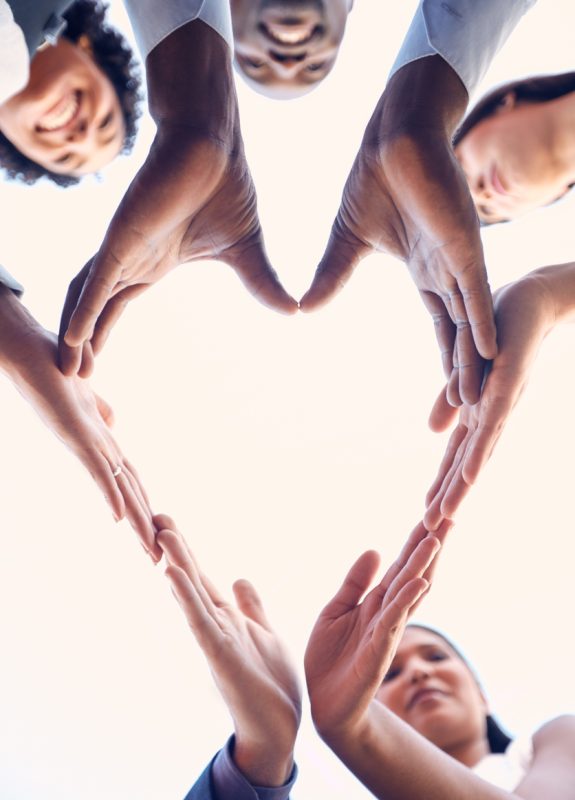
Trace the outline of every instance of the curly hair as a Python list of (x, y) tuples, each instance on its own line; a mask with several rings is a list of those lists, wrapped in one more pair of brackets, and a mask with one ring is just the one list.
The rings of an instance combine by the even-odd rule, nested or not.
[[(63, 16), (67, 24), (62, 36), (74, 44), (84, 35), (89, 39), (94, 60), (97, 65), (105, 74), (115, 89), (122, 112), (126, 131), (121, 153), (128, 154), (132, 149), (135, 139), (142, 97), (140, 68), (128, 43), (120, 33), (105, 22), (107, 6), (102, 0), (76, 0)], [(17, 180), (31, 186), (43, 176), (64, 188), (80, 183), (80, 178), (72, 176), (53, 173), (21, 153), (10, 140), (0, 133), (0, 166), (9, 180)]]

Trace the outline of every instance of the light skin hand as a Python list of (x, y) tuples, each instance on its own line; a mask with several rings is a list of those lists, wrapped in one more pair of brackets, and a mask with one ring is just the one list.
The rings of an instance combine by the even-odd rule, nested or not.
[[(554, 295), (542, 269), (504, 287), (495, 294), (495, 315), (497, 324), (499, 347), (498, 355), (487, 370), (481, 398), (477, 404), (463, 407), (460, 412), (459, 423), (452, 433), (436, 478), (426, 497), (427, 510), (423, 521), (432, 530), (440, 524), (443, 518), (453, 516), (490, 457), (511, 413), (524, 390), (541, 344), (557, 321)], [(456, 412), (448, 405), (445, 388), (436, 401), (430, 417), (430, 426), (435, 430), (443, 430), (451, 424)]]
[(253, 586), (245, 580), (237, 581), (233, 586), (236, 605), (227, 602), (199, 568), (195, 559), (171, 518), (165, 515), (158, 515), (153, 519), (158, 530), (157, 539), (165, 555), (167, 564), (166, 573), (173, 591), (208, 662), (218, 688), (234, 720), (235, 732), (234, 763), (253, 786), (280, 786), (288, 780), (293, 768), (293, 750), (301, 717), (301, 693), (295, 671), (284, 648), (268, 622), (260, 600)]
[(408, 619), (429, 587), (440, 546), (452, 524), (446, 521), (435, 536), (429, 535), (421, 523), (412, 532), (398, 558), (388, 570), (381, 581), (361, 600), (373, 580), (379, 565), (379, 555), (374, 551), (367, 551), (354, 564), (338, 592), (321, 613), (310, 636), (304, 662), (314, 724), (322, 736), (331, 743), (340, 738), (355, 738), (366, 723), (370, 706), (392, 660)]
[(332, 298), (344, 285), (364, 256), (377, 251), (392, 254), (405, 261), (426, 307), (432, 316), (446, 376), (449, 380), (448, 399), (452, 405), (476, 402), (479, 397), (484, 360), (494, 358), (496, 351), (495, 325), (476, 212), (466, 181), (451, 147), (451, 135), (467, 103), (467, 93), (453, 70), (439, 56), (419, 60), (403, 68), (391, 79), (369, 123), (359, 152), (347, 182), (328, 245), (310, 288), (299, 304), (303, 311), (315, 310)]
[[(57, 337), (41, 328), (16, 298), (5, 291), (0, 291), (0, 302), (2, 309), (0, 328), (1, 368), (46, 424), (78, 458), (90, 473), (107, 500), (116, 519), (126, 516), (137, 534), (146, 551), (156, 562), (162, 555), (155, 541), (155, 532), (152, 522), (152, 514), (145, 491), (134, 468), (124, 456), (111, 434), (112, 411), (108, 404), (92, 392), (88, 383), (77, 377), (65, 378), (57, 367)], [(116, 477), (112, 474), (119, 466), (122, 470)]]
[[(100, 250), (71, 283), (61, 323), (60, 342), (60, 364), (65, 374), (88, 374), (92, 367), (89, 357), (83, 364), (82, 346), (89, 341), (97, 354), (127, 303), (181, 263), (214, 258), (231, 266), (248, 290), (263, 304), (286, 314), (297, 312), (297, 302), (284, 290), (266, 255), (257, 209), (256, 195), (243, 148), (229, 49), (221, 37), (201, 21), (194, 21), (177, 30), (152, 51), (146, 63), (151, 112), (159, 128), (149, 154), (125, 195), (110, 224)], [(193, 83), (181, 80), (181, 74), (194, 75)]]

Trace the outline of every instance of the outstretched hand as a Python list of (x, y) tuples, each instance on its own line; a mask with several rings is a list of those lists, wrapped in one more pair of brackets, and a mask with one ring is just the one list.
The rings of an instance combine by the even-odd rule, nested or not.
[[(452, 405), (476, 402), (479, 398), (484, 360), (494, 358), (496, 351), (495, 325), (476, 212), (465, 177), (454, 155), (450, 140), (451, 126), (443, 119), (437, 120), (424, 102), (436, 103), (442, 86), (445, 97), (460, 98), (460, 107), (465, 108), (466, 93), (452, 69), (439, 56), (420, 60), (403, 68), (392, 78), (369, 123), (361, 146), (344, 189), (341, 205), (332, 229), (330, 239), (311, 286), (299, 303), (302, 311), (311, 311), (328, 302), (344, 285), (365, 255), (378, 251), (395, 255), (405, 261), (425, 304), (433, 319), (445, 374), (449, 381), (447, 397)], [(406, 122), (401, 120), (410, 99), (418, 90), (421, 95), (421, 106), (408, 110)]]
[[(436, 478), (428, 493), (426, 500), (427, 510), (423, 520), (430, 530), (437, 528), (444, 518), (451, 518), (490, 457), (510, 415), (526, 385), (541, 343), (555, 323), (555, 307), (553, 299), (543, 280), (533, 275), (527, 276), (497, 291), (494, 300), (499, 346), (499, 352), (493, 363), (486, 368), (484, 386), (479, 403), (471, 406), (466, 405), (459, 411), (459, 423), (452, 433)], [(436, 400), (430, 418), (430, 426), (439, 432), (449, 427), (458, 412), (447, 403), (445, 388)]]
[(280, 312), (294, 313), (298, 303), (284, 290), (266, 255), (257, 209), (255, 190), (244, 153), (229, 48), (220, 35), (197, 19), (178, 29), (153, 49), (146, 62), (150, 110), (159, 128), (147, 159), (132, 182), (112, 220), (99, 251), (71, 283), (63, 312), (60, 334), (60, 363), (65, 374), (87, 374), (91, 368), (91, 356), (82, 365), (82, 348), (87, 342), (97, 354), (127, 303), (181, 263), (202, 259), (218, 259), (231, 266), (251, 293), (264, 304)]
[(235, 730), (234, 762), (254, 786), (279, 786), (287, 781), (293, 766), (293, 750), (301, 716), (301, 695), (297, 677), (284, 648), (268, 622), (260, 600), (253, 586), (245, 580), (237, 581), (233, 586), (237, 606), (228, 603), (199, 568), (192, 553), (170, 517), (158, 514), (154, 519), (158, 531), (157, 538), (168, 563), (166, 574), (191, 628), (207, 659), (219, 690), (234, 720)]
[(373, 580), (379, 565), (379, 555), (374, 551), (367, 551), (353, 565), (340, 589), (320, 614), (309, 640), (305, 656), (305, 671), (314, 722), (321, 735), (331, 739), (342, 733), (349, 737), (364, 722), (367, 711), (393, 658), (407, 620), (429, 587), (440, 546), (450, 527), (447, 521), (435, 536), (429, 534), (421, 523), (413, 530), (399, 556), (376, 586), (361, 600)]

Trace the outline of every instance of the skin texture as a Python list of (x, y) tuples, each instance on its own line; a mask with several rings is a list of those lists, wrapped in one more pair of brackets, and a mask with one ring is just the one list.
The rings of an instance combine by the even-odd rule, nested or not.
[[(201, 21), (194, 21), (178, 29), (152, 51), (146, 63), (150, 111), (158, 127), (149, 155), (130, 186), (112, 220), (100, 250), (70, 285), (61, 321), (60, 342), (61, 367), (66, 374), (89, 374), (92, 368), (92, 350), (99, 351), (127, 303), (182, 262), (214, 258), (229, 264), (254, 296), (269, 307), (287, 314), (297, 311), (297, 302), (283, 289), (266, 256), (257, 210), (256, 196), (243, 149), (229, 50), (222, 38)], [(193, 86), (179, 79), (182, 74), (195, 74)]]
[[(0, 285), (0, 369), (12, 382), (56, 436), (73, 452), (90, 473), (107, 500), (116, 519), (127, 517), (146, 551), (156, 562), (162, 554), (155, 542), (155, 533), (148, 498), (135, 470), (124, 456), (111, 434), (112, 412), (109, 406), (91, 390), (87, 382), (77, 377), (65, 378), (57, 367), (56, 337), (42, 328), (9, 290)], [(122, 470), (117, 476), (113, 474), (119, 466)]]
[[(452, 433), (436, 478), (428, 493), (426, 500), (427, 508), (424, 521), (431, 531), (446, 517), (452, 518), (483, 467), (489, 459), (512, 411), (525, 388), (541, 344), (547, 335), (559, 322), (572, 320), (575, 307), (575, 265), (571, 263), (537, 270), (521, 279), (504, 287), (495, 294), (494, 301), (498, 333), (499, 353), (487, 372), (480, 402), (472, 406), (464, 405), (459, 414), (459, 422)], [(447, 403), (444, 389), (436, 401), (430, 417), (430, 426), (437, 431), (445, 430), (452, 424), (457, 412)]]
[(227, 602), (200, 569), (187, 544), (170, 517), (162, 514), (153, 518), (158, 531), (157, 540), (165, 555), (167, 566), (165, 573), (194, 635), (208, 662), (218, 688), (233, 718), (235, 731), (234, 762), (252, 786), (280, 786), (288, 780), (293, 769), (293, 750), (301, 716), (301, 693), (295, 671), (284, 648), (268, 622), (260, 600), (253, 586), (246, 580), (237, 581), (233, 587), (236, 605)]
[(359, 151), (344, 189), (342, 200), (327, 247), (311, 286), (300, 302), (302, 311), (313, 311), (329, 301), (345, 284), (362, 259), (375, 251), (391, 253), (405, 262), (434, 323), (445, 374), (449, 380), (448, 399), (452, 405), (476, 402), (479, 398), (484, 359), (494, 358), (496, 351), (496, 334), (476, 212), (465, 179), (452, 150), (450, 138), (467, 104), (466, 91), (453, 70), (438, 55), (417, 60), (398, 71), (389, 82), (368, 125)]
[(517, 102), (514, 93), (509, 92), (495, 113), (478, 123), (456, 146), (455, 153), (466, 176), (480, 219), (488, 223), (514, 219), (529, 211), (552, 202), (566, 193), (575, 179), (575, 149), (571, 135), (566, 135), (572, 128), (575, 111), (575, 92), (552, 101), (540, 102)]
[(231, 0), (236, 66), (248, 84), (257, 91), (273, 98), (284, 99), (300, 96), (314, 88), (329, 74), (335, 63), (344, 34), (348, 15), (354, 0)]
[(77, 176), (98, 171), (117, 156), (122, 147), (125, 135), (123, 115), (114, 87), (104, 73), (95, 64), (90, 54), (89, 41), (82, 39), (77, 45), (61, 38), (55, 46), (49, 47), (37, 53), (30, 65), (30, 78), (26, 88), (0, 106), (0, 130), (24, 155), (54, 173)]

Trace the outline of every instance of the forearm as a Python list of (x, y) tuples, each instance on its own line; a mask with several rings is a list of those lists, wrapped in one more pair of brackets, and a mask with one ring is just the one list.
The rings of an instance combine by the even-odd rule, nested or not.
[(146, 62), (148, 92), (150, 113), (158, 126), (180, 126), (209, 131), (225, 139), (229, 136), (237, 117), (237, 105), (232, 73), (231, 51), (224, 39), (209, 26), (200, 20), (194, 20), (179, 28), (157, 46), (150, 54)]
[(0, 369), (14, 380), (22, 363), (22, 357), (26, 358), (29, 349), (28, 344), (42, 331), (41, 327), (9, 288), (0, 283)]
[(516, 796), (493, 786), (477, 776), (469, 769), (433, 745), (378, 702), (372, 701), (367, 718), (359, 730), (338, 733), (322, 732), (322, 737), (338, 757), (363, 784), (380, 800), (510, 800)]

